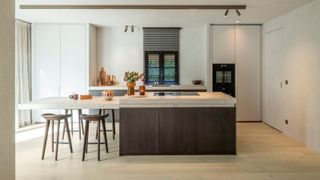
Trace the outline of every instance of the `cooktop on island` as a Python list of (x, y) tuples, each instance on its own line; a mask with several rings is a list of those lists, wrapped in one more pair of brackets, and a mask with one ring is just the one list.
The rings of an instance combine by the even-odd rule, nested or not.
[(157, 96), (198, 96), (200, 95), (196, 92), (156, 92), (152, 95)]

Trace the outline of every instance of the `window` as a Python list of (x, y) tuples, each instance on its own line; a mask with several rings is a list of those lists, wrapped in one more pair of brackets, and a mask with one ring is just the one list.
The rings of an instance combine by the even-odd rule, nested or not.
[(145, 51), (145, 80), (146, 84), (153, 84), (157, 83), (162, 84), (167, 84), (172, 85), (179, 84), (179, 79), (178, 52), (162, 51)]
[(179, 84), (179, 52), (180, 28), (144, 28), (144, 56), (145, 54), (144, 62), (145, 68), (144, 66), (145, 80), (146, 84), (168, 84), (170, 85), (175, 84)]

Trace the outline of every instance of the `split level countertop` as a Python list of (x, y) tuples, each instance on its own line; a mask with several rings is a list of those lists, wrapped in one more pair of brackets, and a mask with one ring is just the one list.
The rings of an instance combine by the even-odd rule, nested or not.
[(132, 108), (138, 108), (171, 107), (235, 107), (236, 102), (235, 98), (220, 92), (198, 92), (199, 96), (154, 96), (152, 92), (148, 92), (144, 97), (136, 96), (118, 96), (114, 97), (112, 101), (107, 101), (102, 97), (95, 97), (91, 100), (73, 100), (66, 97), (51, 97), (35, 100), (30, 102), (24, 103), (18, 105), (18, 109), (22, 110), (43, 109), (109, 109)]

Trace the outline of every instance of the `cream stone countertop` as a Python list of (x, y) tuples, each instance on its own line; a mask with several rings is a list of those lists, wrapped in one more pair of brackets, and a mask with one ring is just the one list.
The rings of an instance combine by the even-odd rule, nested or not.
[(148, 92), (145, 97), (137, 96), (125, 96), (119, 99), (120, 108), (127, 108), (142, 107), (146, 108), (159, 107), (235, 107), (236, 99), (230, 96), (220, 92), (198, 92), (199, 96), (154, 96), (152, 92)]
[(102, 97), (93, 97), (93, 99), (89, 100), (76, 100), (70, 99), (67, 97), (47, 97), (49, 98), (45, 98), (31, 101), (32, 102), (23, 103), (18, 105), (18, 109), (22, 110), (43, 109), (119, 109), (119, 99), (118, 97), (114, 97), (112, 101), (107, 101)]
[[(200, 85), (176, 85), (160, 86), (162, 85), (155, 86), (147, 85), (146, 88), (148, 90), (154, 90), (152, 91), (161, 90), (165, 90), (163, 91), (169, 90), (167, 91), (174, 90), (206, 90), (208, 89), (204, 86)], [(91, 86), (90, 85), (89, 90), (127, 90), (127, 86), (123, 85), (115, 85), (113, 86)], [(135, 87), (135, 89), (138, 89), (138, 87)]]
[(32, 101), (31, 102), (23, 103), (18, 105), (18, 109), (22, 110), (43, 109), (109, 109), (130, 108), (141, 107), (145, 108), (160, 107), (235, 107), (236, 100), (232, 97), (223, 93), (217, 92), (198, 92), (199, 96), (154, 96), (152, 92), (148, 92), (145, 96), (141, 96), (137, 95), (133, 96), (120, 96), (114, 97), (111, 101), (107, 101), (102, 97), (95, 97), (91, 100), (73, 100), (66, 97), (50, 97)]

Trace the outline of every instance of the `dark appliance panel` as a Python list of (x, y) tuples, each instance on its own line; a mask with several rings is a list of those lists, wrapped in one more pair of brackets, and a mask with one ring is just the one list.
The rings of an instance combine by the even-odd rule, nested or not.
[(235, 97), (235, 64), (213, 64), (213, 84), (212, 82), (213, 87), (213, 91), (223, 92), (232, 96)]

